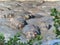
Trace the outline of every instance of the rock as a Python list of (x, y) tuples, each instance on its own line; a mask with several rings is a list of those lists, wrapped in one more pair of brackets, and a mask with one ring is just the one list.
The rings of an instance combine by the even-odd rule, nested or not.
[(29, 40), (33, 38), (37, 35), (40, 35), (41, 33), (39, 27), (34, 25), (26, 25), (23, 29), (22, 31), (24, 35), (25, 33), (26, 38)]

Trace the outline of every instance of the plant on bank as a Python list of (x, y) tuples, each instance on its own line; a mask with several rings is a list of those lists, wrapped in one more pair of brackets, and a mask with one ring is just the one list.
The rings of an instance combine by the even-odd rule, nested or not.
[(24, 43), (20, 42), (20, 38), (18, 37), (20, 37), (20, 33), (17, 33), (14, 37), (10, 38), (7, 42), (5, 42), (5, 38), (3, 34), (1, 32), (0, 34), (0, 45), (33, 45), (35, 41), (39, 41), (37, 45), (40, 45), (41, 43), (42, 36), (41, 35), (37, 35), (35, 38), (30, 40), (26, 43)]
[(1, 32), (0, 34), (0, 45), (4, 45), (5, 41), (4, 39), (6, 38), (4, 36)]
[(60, 34), (60, 28), (59, 30), (60, 24), (60, 12), (56, 10), (58, 9), (54, 8), (52, 9), (51, 10), (51, 16), (52, 16), (55, 18), (53, 19), (54, 23), (54, 29), (55, 27), (54, 31), (56, 34), (56, 36), (59, 36)]

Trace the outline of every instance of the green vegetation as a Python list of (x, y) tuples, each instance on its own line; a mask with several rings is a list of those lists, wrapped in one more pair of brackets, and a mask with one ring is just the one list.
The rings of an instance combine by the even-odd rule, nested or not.
[[(51, 10), (51, 16), (52, 16), (55, 18), (53, 19), (54, 23), (54, 31), (56, 35), (56, 37), (60, 39), (60, 28), (59, 30), (60, 24), (60, 12), (56, 10), (58, 9), (54, 8), (52, 9)], [(56, 45), (60, 45), (60, 41), (59, 43), (53, 44)]]
[(0, 35), (0, 45), (4, 45), (4, 36), (1, 32)]
[(38, 41), (37, 45), (40, 45), (41, 43), (42, 36), (41, 35), (37, 35), (35, 38), (30, 40), (30, 41), (26, 44), (33, 45), (34, 42)]
[(41, 43), (42, 36), (41, 35), (37, 35), (35, 38), (30, 40), (26, 43), (24, 43), (20, 42), (20, 38), (18, 37), (20, 37), (20, 33), (17, 33), (14, 37), (9, 39), (9, 41), (5, 42), (4, 38), (5, 40), (5, 38), (3, 34), (1, 32), (0, 34), (0, 45), (33, 45), (34, 42), (39, 41), (37, 45), (40, 45)]
[(58, 9), (54, 8), (52, 9), (51, 10), (51, 16), (52, 16), (55, 18), (53, 19), (54, 23), (54, 29), (55, 27), (54, 31), (56, 34), (56, 36), (59, 36), (60, 34), (60, 29), (59, 31), (60, 23), (60, 12), (56, 10)]

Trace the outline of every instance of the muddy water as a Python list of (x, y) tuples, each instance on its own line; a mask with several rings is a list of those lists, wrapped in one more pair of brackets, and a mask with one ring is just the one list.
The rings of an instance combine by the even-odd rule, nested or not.
[[(17, 32), (22, 31), (23, 29), (24, 31), (27, 30), (28, 33), (28, 30), (30, 30), (29, 28), (28, 30), (26, 28), (24, 28), (26, 25), (30, 25), (31, 24), (32, 25), (38, 26), (40, 28), (41, 34), (43, 36), (43, 41), (48, 41), (56, 38), (54, 33), (53, 33), (53, 31), (52, 31), (53, 29), (52, 28), (55, 28), (53, 27), (53, 17), (50, 16), (50, 9), (54, 7), (56, 8), (59, 10), (60, 8), (59, 7), (60, 7), (60, 4), (59, 4), (60, 2), (44, 2), (44, 3), (40, 3), (40, 2), (0, 2), (0, 32), (2, 32), (4, 35), (7, 41), (9, 39), (9, 37), (13, 37)], [(26, 40), (24, 37), (24, 36), (21, 36), (21, 40), (23, 40), (24, 43), (24, 40)], [(49, 27), (51, 25), (51, 27)], [(33, 17), (35, 17), (33, 18)], [(28, 23), (26, 24), (26, 23)], [(47, 33), (47, 32), (49, 32)], [(33, 15), (33, 16), (32, 15)], [(28, 28), (28, 27), (27, 27)], [(30, 27), (29, 27), (30, 28)], [(34, 28), (35, 29), (35, 28)], [(25, 29), (25, 30), (24, 30)], [(27, 35), (28, 36), (28, 35)], [(23, 39), (22, 39), (23, 38)]]

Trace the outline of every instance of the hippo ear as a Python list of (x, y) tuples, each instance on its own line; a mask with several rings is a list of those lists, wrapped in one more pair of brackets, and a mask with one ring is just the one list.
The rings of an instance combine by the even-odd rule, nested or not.
[(45, 27), (48, 29), (49, 29), (53, 26), (49, 24)]
[(24, 23), (24, 25), (27, 25), (28, 24), (25, 20)]
[(35, 26), (36, 30), (35, 32), (39, 35), (41, 34), (40, 29), (38, 26)]
[(39, 36), (41, 33), (40, 29), (41, 28), (37, 27), (38, 31)]

